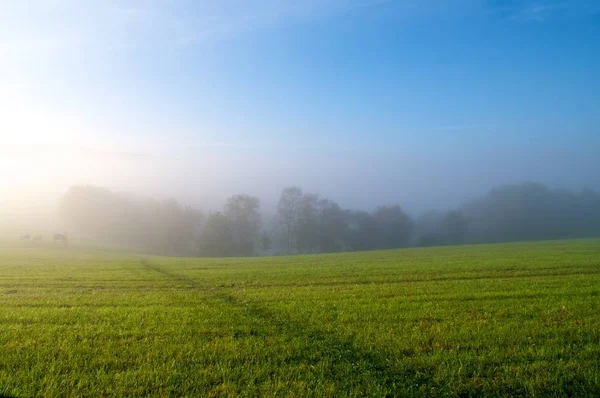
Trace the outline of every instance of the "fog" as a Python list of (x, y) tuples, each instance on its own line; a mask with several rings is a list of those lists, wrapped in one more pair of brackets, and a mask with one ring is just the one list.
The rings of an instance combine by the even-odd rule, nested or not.
[[(456, 220), (452, 212), (459, 211), (474, 225), (488, 225), (467, 205), (485, 197), (492, 189), (515, 185), (544, 197), (555, 211), (566, 189), (575, 208), (587, 209), (592, 196), (581, 193), (600, 190), (599, 78), (598, 5), (585, 0), (566, 3), (519, 1), (506, 5), (482, 0), (452, 2), (452, 6), (425, 2), (332, 0), (299, 2), (254, 0), (246, 3), (162, 1), (52, 2), (38, 0), (28, 3), (5, 1), (0, 21), (0, 119), (0, 234), (11, 239), (21, 234), (81, 233), (93, 238), (94, 233), (74, 228), (92, 214), (60, 212), (64, 197), (72, 187), (92, 187), (110, 190), (82, 192), (86, 210), (94, 213), (95, 194), (129, 211), (141, 204), (125, 197), (133, 195), (157, 202), (137, 214), (144, 219), (157, 211), (186, 214), (182, 209), (201, 211), (207, 223), (211, 213), (224, 211), (233, 195), (244, 194), (260, 201), (241, 201), (261, 214), (260, 232), (280, 236), (270, 225), (282, 219), (281, 194), (286, 187), (302, 188), (297, 198), (315, 220), (335, 213), (347, 228), (360, 222), (379, 230), (387, 243), (385, 217), (397, 217), (400, 238), (396, 244), (366, 244), (356, 237), (337, 237), (317, 250), (315, 242), (297, 243), (296, 252), (416, 245), (420, 234), (440, 233), (418, 225), (420, 217), (433, 209), (443, 219)], [(588, 236), (592, 230), (579, 226), (551, 236)], [(462, 243), (481, 241), (473, 235), (460, 241), (438, 237), (430, 241)], [(159, 208), (167, 199), (174, 199), (178, 206)], [(127, 237), (137, 245), (149, 237)], [(236, 229), (216, 218), (213, 225)], [(187, 226), (199, 234), (203, 224)], [(524, 238), (549, 238), (532, 232)], [(112, 229), (102, 226), (103, 241)], [(507, 218), (507, 205), (496, 210)], [(486, 227), (487, 240), (498, 240)]]
[(3, 172), (0, 182), (3, 212), (13, 208), (28, 208), (55, 203), (70, 186), (88, 184), (160, 198), (175, 198), (187, 204), (207, 210), (218, 208), (229, 195), (242, 192), (259, 196), (267, 209), (274, 206), (282, 187), (295, 185), (337, 200), (340, 204), (354, 209), (369, 210), (382, 203), (401, 203), (412, 215), (431, 209), (446, 210), (500, 185), (533, 181), (557, 188), (575, 190), (600, 188), (598, 175), (600, 146), (592, 143), (586, 148), (472, 148), (444, 153), (433, 145), (430, 149), (404, 148), (395, 151), (364, 148), (360, 151), (324, 148), (291, 149), (190, 147), (177, 153), (112, 152), (98, 151), (88, 148), (57, 148), (50, 146), (28, 147), (20, 146), (4, 147), (0, 159)]
[(282, 188), (295, 186), (334, 200), (344, 208), (371, 211), (379, 205), (399, 204), (408, 214), (415, 218), (429, 210), (445, 211), (457, 208), (465, 202), (484, 195), (494, 187), (531, 181), (576, 192), (586, 189), (600, 190), (598, 175), (600, 146), (591, 145), (587, 148), (503, 148), (473, 147), (446, 153), (434, 145), (428, 149), (405, 148), (394, 151), (374, 148), (353, 149), (335, 148), (272, 148), (188, 147), (183, 150), (148, 153), (132, 151), (122, 152), (99, 151), (83, 147), (19, 146), (3, 147), (0, 166), (4, 172), (0, 181), (0, 207), (3, 235), (19, 233), (29, 230), (63, 230), (67, 227), (57, 214), (61, 198), (72, 185), (92, 185), (162, 200), (172, 198), (183, 204), (208, 212), (221, 210), (227, 198), (234, 194), (243, 193), (257, 196), (261, 201), (261, 211), (267, 216), (274, 213)]

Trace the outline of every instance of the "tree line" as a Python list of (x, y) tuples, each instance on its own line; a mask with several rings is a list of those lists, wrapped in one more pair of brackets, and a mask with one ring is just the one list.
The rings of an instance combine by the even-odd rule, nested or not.
[(221, 257), (286, 254), (301, 254), (400, 248), (414, 246), (429, 246), (511, 241), (555, 239), (600, 236), (600, 194), (590, 190), (575, 193), (564, 190), (553, 190), (540, 184), (529, 183), (496, 188), (484, 196), (468, 202), (457, 209), (445, 212), (430, 211), (415, 219), (411, 217), (397, 204), (376, 207), (373, 211), (343, 209), (333, 200), (321, 197), (317, 194), (304, 192), (299, 187), (288, 187), (283, 190), (273, 215), (264, 222), (259, 198), (244, 194), (229, 197), (221, 210), (207, 213), (182, 205), (174, 200), (159, 201), (89, 186), (76, 186), (69, 189), (61, 203), (60, 212), (71, 229), (82, 238), (100, 243), (114, 244), (160, 255)]

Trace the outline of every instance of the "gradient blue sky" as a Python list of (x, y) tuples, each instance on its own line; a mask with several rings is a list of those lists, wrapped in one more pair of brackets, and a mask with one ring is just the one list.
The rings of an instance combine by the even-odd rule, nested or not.
[(600, 189), (600, 2), (592, 0), (487, 1), (479, 0), (434, 1), (354, 0), (146, 1), (0, 0), (0, 137), (6, 170), (28, 158), (30, 166), (20, 178), (4, 176), (3, 189), (56, 192), (73, 183), (91, 183), (160, 196), (174, 196), (190, 203), (216, 203), (228, 195), (242, 191), (262, 196), (267, 205), (276, 201), (280, 189), (293, 183), (337, 200), (344, 206), (370, 209), (377, 204), (398, 202), (413, 212), (453, 206), (496, 185), (535, 180), (555, 187)]

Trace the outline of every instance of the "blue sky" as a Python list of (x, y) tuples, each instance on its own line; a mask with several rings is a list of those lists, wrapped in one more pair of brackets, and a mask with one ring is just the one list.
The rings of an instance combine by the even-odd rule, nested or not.
[[(61, 180), (59, 185), (87, 182), (195, 201), (219, 198), (243, 190), (274, 200), (282, 186), (296, 184), (339, 200), (344, 206), (369, 208), (378, 203), (398, 202), (416, 212), (432, 207), (449, 207), (499, 184), (533, 180), (568, 189), (600, 188), (600, 2), (583, 0), (497, 1), (462, 0), (448, 1), (341, 0), (147, 1), (3, 0), (0, 21), (0, 56), (7, 61), (0, 65), (0, 104), (6, 112), (0, 123), (2, 145), (32, 158), (31, 145), (46, 154), (63, 151), (45, 162), (54, 164), (66, 147), (95, 152), (95, 161), (129, 169), (112, 175), (79, 152), (71, 158), (86, 161), (85, 172), (64, 162), (42, 177), (33, 165), (28, 173), (30, 188), (43, 181)], [(147, 159), (159, 159), (149, 175)]]

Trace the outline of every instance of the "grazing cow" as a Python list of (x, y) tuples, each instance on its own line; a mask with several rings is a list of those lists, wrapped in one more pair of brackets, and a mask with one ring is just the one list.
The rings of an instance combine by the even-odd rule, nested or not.
[(54, 234), (53, 239), (54, 243), (60, 243), (64, 245), (68, 244), (68, 239), (66, 235), (62, 234)]
[(42, 235), (37, 235), (33, 237), (32, 242), (34, 243), (41, 242), (42, 240)]
[(20, 240), (24, 240), (29, 241), (31, 238), (29, 234), (25, 234), (27, 235), (22, 235), (20, 238)]

